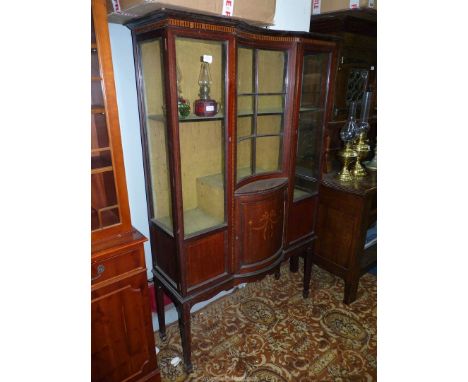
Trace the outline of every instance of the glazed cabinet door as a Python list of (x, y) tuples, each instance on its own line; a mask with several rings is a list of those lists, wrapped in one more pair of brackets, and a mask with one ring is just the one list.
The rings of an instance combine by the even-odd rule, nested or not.
[(113, 234), (125, 232), (131, 230), (127, 191), (126, 187), (116, 98), (107, 19), (106, 2), (101, 0), (92, 0), (91, 35), (91, 229), (93, 241), (100, 240)]
[(157, 368), (150, 310), (146, 276), (146, 271), (144, 270), (135, 275), (97, 289), (92, 292), (91, 312), (92, 318), (92, 346), (91, 350), (92, 364), (92, 382), (129, 381), (136, 381), (145, 376), (151, 380), (156, 381), (156, 377), (151, 378)]
[(289, 90), (288, 85), (288, 65), (290, 53), (286, 47), (273, 49), (254, 46), (255, 45), (247, 44), (239, 44), (237, 51), (237, 101), (236, 134), (237, 153), (236, 158), (236, 180), (237, 184), (243, 184), (255, 177), (278, 176), (285, 171), (285, 139), (288, 129), (287, 106)]
[(302, 71), (299, 82), (300, 87), (297, 125), (297, 131), (295, 143), (295, 160), (293, 164), (292, 198), (288, 228), (288, 239), (289, 243), (303, 239), (313, 234), (318, 191), (321, 168), (323, 135), (328, 111), (328, 94), (332, 56), (331, 48), (324, 51), (310, 50), (306, 47), (300, 57)]

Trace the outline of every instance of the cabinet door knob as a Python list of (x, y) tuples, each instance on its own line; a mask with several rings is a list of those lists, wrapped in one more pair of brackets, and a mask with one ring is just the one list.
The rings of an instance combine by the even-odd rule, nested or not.
[(105, 270), (105, 266), (103, 264), (99, 264), (101, 265), (98, 265), (97, 270), (97, 275), (93, 277), (92, 276), (92, 281), (94, 281), (99, 278), (103, 274)]

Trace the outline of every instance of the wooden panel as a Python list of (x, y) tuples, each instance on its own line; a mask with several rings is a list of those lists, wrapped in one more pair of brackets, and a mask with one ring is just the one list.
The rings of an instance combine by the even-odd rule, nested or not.
[(152, 223), (150, 228), (152, 255), (153, 263), (168, 276), (172, 279), (176, 285), (179, 281), (179, 274), (177, 271), (177, 260), (176, 243), (175, 239), (153, 223)]
[(92, 261), (91, 266), (91, 279), (93, 284), (107, 280), (114, 277), (117, 277), (123, 274), (139, 268), (143, 269), (146, 267), (140, 250), (132, 250), (118, 253), (104, 259)]
[(265, 266), (264, 261), (270, 258), (281, 250), (284, 224), (284, 212), (286, 183), (283, 187), (264, 194), (245, 195), (236, 199), (236, 215), (237, 229), (236, 236), (238, 260), (238, 267), (242, 269), (242, 273), (252, 271), (256, 268)]
[(318, 198), (314, 197), (301, 200), (297, 202), (292, 203), (291, 209), (289, 213), (288, 236), (288, 244), (289, 244), (301, 238), (311, 234), (314, 232), (315, 215), (315, 211)]
[(317, 232), (317, 238), (315, 247), (315, 251), (318, 255), (327, 259), (335, 263), (347, 268), (349, 264), (349, 260), (354, 250), (353, 245), (356, 223), (356, 217), (352, 214), (347, 213), (330, 205), (326, 205), (320, 204), (318, 209)]
[(207, 236), (201, 239), (188, 242), (185, 249), (186, 253), (187, 267), (187, 283), (188, 288), (207, 281), (226, 272), (226, 258), (227, 254), (226, 241), (226, 231), (222, 232), (219, 232), (213, 235)]
[(91, 352), (92, 378), (93, 382), (106, 381), (134, 381), (138, 380), (156, 368), (156, 360), (148, 295), (146, 275), (146, 270), (106, 287), (95, 290), (92, 294), (91, 310), (92, 318), (92, 345)]

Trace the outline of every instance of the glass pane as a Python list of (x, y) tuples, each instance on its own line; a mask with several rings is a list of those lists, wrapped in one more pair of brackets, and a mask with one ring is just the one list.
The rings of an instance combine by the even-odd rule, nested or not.
[(92, 152), (91, 159), (91, 168), (92, 170), (101, 168), (112, 167), (112, 160), (111, 153), (110, 149), (106, 150), (97, 152)]
[(237, 136), (240, 138), (250, 136), (253, 134), (253, 117), (238, 117), (237, 120)]
[(301, 99), (301, 110), (299, 118), (296, 161), (295, 176), (294, 200), (300, 199), (314, 193), (318, 190), (318, 180), (320, 172), (320, 155), (321, 147), (323, 116), (325, 104), (328, 72), (328, 66), (329, 54), (309, 54), (304, 57), (302, 94)]
[(284, 96), (280, 95), (275, 95), (271, 96), (260, 95), (258, 98), (258, 113), (282, 113), (284, 109)]
[(254, 93), (254, 86), (253, 63), (253, 49), (239, 47), (238, 54), (237, 93)]
[(91, 150), (102, 148), (109, 147), (109, 140), (106, 122), (106, 118), (104, 113), (97, 113), (91, 115)]
[(94, 107), (103, 107), (104, 104), (101, 80), (92, 80), (91, 83), (91, 106)]
[(253, 114), (254, 110), (254, 106), (255, 98), (254, 96), (238, 96), (237, 113), (239, 115), (249, 115)]
[(282, 51), (264, 50), (258, 50), (258, 93), (280, 93), (284, 92), (284, 82), (286, 53)]
[(92, 48), (91, 51), (91, 76), (94, 77), (100, 77), (100, 73), (99, 66), (98, 58), (97, 49)]
[(144, 87), (144, 102), (146, 113), (145, 127), (146, 131), (148, 156), (150, 171), (153, 209), (152, 214), (152, 218), (166, 229), (172, 232), (173, 228), (172, 215), (171, 190), (169, 176), (168, 137), (165, 111), (164, 88), (164, 77), (162, 71), (163, 66), (162, 63), (161, 38), (140, 43), (142, 72)]
[(264, 115), (257, 117), (257, 135), (274, 134), (278, 134), (282, 132), (283, 126), (283, 115)]
[(256, 165), (255, 172), (259, 173), (277, 171), (281, 169), (280, 165), (281, 163), (280, 157), (282, 146), (282, 140), (280, 136), (274, 136), (270, 137), (256, 137)]
[(252, 174), (251, 164), (252, 150), (252, 139), (251, 138), (242, 140), (237, 143), (237, 169), (236, 182)]
[(304, 57), (304, 61), (301, 98), (301, 108), (319, 108), (323, 107), (323, 103), (327, 86), (327, 78), (328, 54), (318, 54), (316, 55), (308, 55)]
[[(120, 214), (117, 196), (115, 180), (113, 169), (112, 152), (110, 146), (108, 127), (106, 121), (106, 113), (102, 88), (102, 80), (100, 79), (99, 54), (95, 45), (91, 45), (91, 50), (91, 227), (92, 231), (97, 230), (120, 223)], [(92, 23), (92, 44), (96, 43), (95, 39), (93, 21), (91, 17)]]
[(96, 170), (91, 173), (91, 226), (92, 230), (103, 228), (107, 226), (119, 223), (120, 220), (118, 207), (114, 176), (113, 171), (107, 171), (97, 172)]
[[(206, 119), (195, 121), (188, 120), (179, 125), (182, 189), (184, 216), (184, 230), (185, 236), (190, 236), (225, 223), (225, 127), (224, 120), (215, 115), (213, 119)], [(184, 38), (176, 38), (176, 57), (181, 79), (180, 86), (184, 96), (193, 101), (202, 98), (202, 89), (198, 82), (201, 69), (201, 56), (211, 56), (211, 62), (208, 69), (211, 79), (209, 86), (209, 98), (219, 104), (218, 109), (224, 109), (225, 78), (225, 43), (221, 41), (212, 41)]]

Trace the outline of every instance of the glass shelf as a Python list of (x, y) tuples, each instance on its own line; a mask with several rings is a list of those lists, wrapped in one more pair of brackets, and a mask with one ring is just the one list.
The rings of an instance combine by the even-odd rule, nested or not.
[[(214, 116), (210, 117), (201, 117), (194, 114), (191, 114), (185, 118), (183, 118), (179, 117), (179, 123), (188, 122), (197, 122), (206, 121), (219, 120), (223, 120), (224, 118), (224, 114), (219, 113)], [(165, 121), (165, 119), (164, 115), (160, 114), (150, 114), (148, 117), (149, 119), (161, 122)]]

